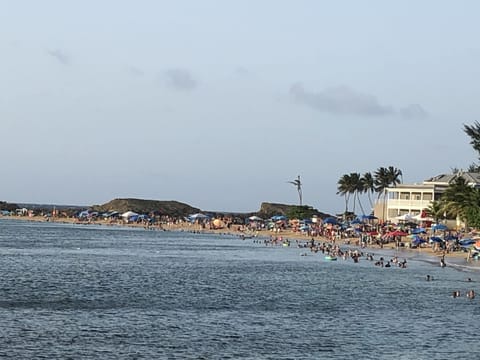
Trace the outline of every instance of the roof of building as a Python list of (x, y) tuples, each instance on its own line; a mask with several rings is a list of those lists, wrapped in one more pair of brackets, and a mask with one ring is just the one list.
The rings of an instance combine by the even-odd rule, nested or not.
[(456, 178), (460, 177), (464, 178), (467, 183), (470, 184), (480, 184), (480, 173), (466, 172), (464, 172), (460, 171), (460, 172), (453, 174), (441, 174), (431, 178), (424, 181), (424, 183), (428, 183), (445, 184), (447, 185), (454, 181)]
[(396, 192), (407, 189), (426, 190), (432, 190), (435, 188), (435, 184), (398, 184), (394, 187), (389, 187), (388, 190), (393, 192), (398, 191)]

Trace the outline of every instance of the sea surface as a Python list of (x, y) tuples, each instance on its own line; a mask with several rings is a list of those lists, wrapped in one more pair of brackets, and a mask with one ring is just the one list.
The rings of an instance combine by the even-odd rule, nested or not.
[[(296, 247), (270, 247), (253, 239), (243, 240), (232, 236), (65, 224), (41, 223), (0, 219), (0, 357), (16, 359), (424, 359), (475, 359), (480, 357), (480, 275), (478, 271), (450, 267), (440, 268), (437, 263), (414, 253), (397, 254), (407, 258), (407, 268), (381, 268), (362, 258), (358, 264), (351, 261), (326, 261), (320, 253), (312, 254)], [(465, 296), (468, 289), (474, 289), (478, 295), (473, 301)], [(453, 290), (460, 290), (462, 297), (452, 298)], [(426, 281), (426, 274), (433, 276), (434, 281)]]

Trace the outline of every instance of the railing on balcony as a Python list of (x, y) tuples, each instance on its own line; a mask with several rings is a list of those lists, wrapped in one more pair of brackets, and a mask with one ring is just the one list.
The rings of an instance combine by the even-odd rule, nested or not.
[(402, 199), (389, 199), (387, 202), (388, 208), (413, 208), (424, 209), (429, 207), (432, 201), (428, 200), (420, 200), (408, 199), (410, 200)]

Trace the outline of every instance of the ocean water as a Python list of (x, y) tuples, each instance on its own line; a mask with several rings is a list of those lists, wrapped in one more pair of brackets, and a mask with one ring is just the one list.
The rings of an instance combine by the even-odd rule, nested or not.
[[(226, 236), (78, 225), (24, 222), (0, 219), (0, 357), (16, 359), (421, 359), (480, 358), (480, 273), (475, 271), (441, 267), (413, 253), (399, 255), (407, 258), (408, 268), (381, 268), (366, 260), (327, 262), (321, 254), (301, 256), (306, 250), (293, 247), (269, 247), (253, 241)], [(479, 296), (472, 300), (464, 296), (468, 289), (474, 289)], [(461, 298), (451, 297), (453, 289), (461, 291)], [(426, 281), (426, 274), (432, 275), (435, 281)]]

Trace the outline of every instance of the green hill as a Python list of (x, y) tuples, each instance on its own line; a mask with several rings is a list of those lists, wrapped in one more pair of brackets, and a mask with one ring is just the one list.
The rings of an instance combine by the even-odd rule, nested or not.
[(308, 206), (301, 207), (296, 205), (292, 205), (273, 203), (262, 203), (260, 210), (257, 214), (259, 216), (266, 219), (276, 215), (280, 215), (289, 216), (295, 213), (299, 213), (299, 212), (308, 214), (307, 218), (315, 215), (322, 219), (331, 216), (331, 215), (318, 211), (318, 210)]
[(187, 204), (176, 201), (147, 200), (142, 199), (126, 198), (128, 199), (115, 199), (102, 205), (96, 205), (92, 207), (92, 210), (101, 212), (116, 211), (122, 213), (128, 211), (133, 211), (142, 214), (153, 212), (159, 213), (161, 215), (165, 215), (178, 216), (182, 217), (191, 214), (199, 212), (201, 210)]

